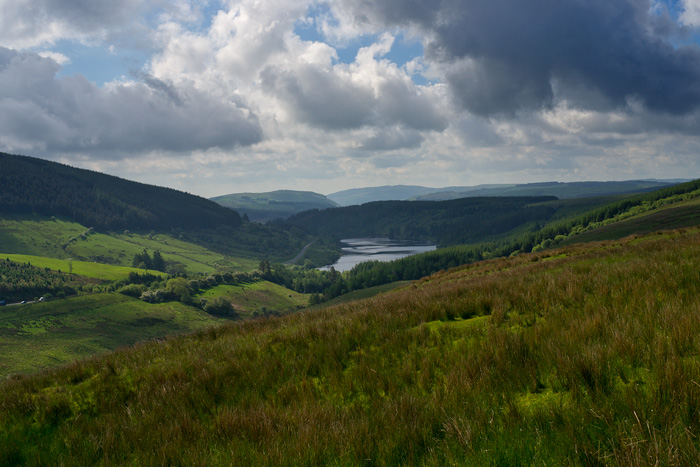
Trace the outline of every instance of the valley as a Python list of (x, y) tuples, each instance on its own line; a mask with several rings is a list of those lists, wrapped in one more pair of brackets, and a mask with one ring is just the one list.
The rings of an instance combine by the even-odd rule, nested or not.
[[(461, 198), (443, 201), (376, 201), (359, 206), (316, 208), (260, 223), (210, 201), (130, 184), (130, 196), (99, 188), (104, 177), (65, 167), (56, 169), (79, 186), (70, 209), (87, 206), (84, 216), (58, 209), (36, 183), (14, 186), (3, 195), (8, 202), (0, 212), (0, 363), (0, 461), (1, 465), (182, 463), (191, 464), (314, 464), (357, 465), (374, 458), (381, 465), (596, 464), (692, 464), (700, 462), (698, 395), (698, 271), (700, 267), (700, 180), (656, 189), (563, 199), (547, 195)], [(317, 268), (335, 262), (351, 236), (383, 237), (431, 250), (392, 261), (367, 261), (327, 270)], [(355, 240), (355, 251), (380, 253), (407, 247)], [(203, 224), (181, 222), (172, 209), (159, 209), (171, 202), (181, 205), (181, 217), (197, 209)], [(108, 180), (107, 187), (133, 182)], [(144, 189), (148, 202), (134, 194)], [(68, 190), (54, 180), (53, 189)], [(90, 226), (84, 219), (105, 221)]]

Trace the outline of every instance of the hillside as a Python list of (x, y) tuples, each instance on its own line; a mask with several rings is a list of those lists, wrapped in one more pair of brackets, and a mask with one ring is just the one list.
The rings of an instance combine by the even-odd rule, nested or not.
[[(509, 234), (483, 239), (475, 243), (450, 246), (389, 262), (372, 261), (359, 264), (322, 290), (315, 290), (326, 300), (349, 292), (403, 280), (415, 280), (436, 272), (490, 258), (514, 256), (526, 252), (536, 252), (562, 245), (605, 239), (619, 239), (629, 235), (650, 233), (662, 229), (674, 229), (697, 225), (700, 218), (700, 179), (647, 193), (630, 196), (621, 195), (598, 198), (577, 198), (542, 202), (528, 206), (536, 212), (545, 212), (549, 208), (554, 214), (537, 228), (530, 223), (512, 230)], [(292, 281), (286, 279), (285, 283), (292, 287)], [(471, 224), (465, 224), (464, 229), (472, 228)]]
[(221, 205), (235, 210), (242, 215), (247, 215), (252, 222), (264, 222), (279, 218), (283, 219), (300, 212), (312, 209), (325, 209), (338, 206), (339, 205), (321, 194), (305, 191), (280, 190), (266, 193), (237, 193), (209, 198), (213, 201)]
[(501, 238), (534, 229), (554, 219), (605, 204), (610, 198), (592, 198), (576, 203), (557, 200), (553, 197), (494, 197), (490, 198), (466, 198), (440, 202), (426, 201), (382, 201), (321, 211), (307, 211), (291, 217), (281, 224), (300, 227), (313, 235), (325, 235), (340, 238), (367, 237), (383, 237), (419, 241), (433, 241), (440, 247), (460, 244), (482, 242)]
[(175, 190), (143, 184), (35, 158), (0, 154), (0, 252), (97, 262), (130, 266), (134, 255), (146, 248), (167, 253), (169, 262), (183, 265), (191, 272), (209, 272), (218, 266), (237, 267), (243, 263), (243, 270), (250, 270), (250, 259), (255, 263), (265, 257), (282, 261), (292, 258), (313, 239), (297, 229), (286, 230), (242, 221), (238, 213), (206, 199)]
[(520, 184), (487, 184), (472, 186), (460, 186), (440, 188), (430, 188), (418, 186), (384, 186), (352, 189), (326, 195), (341, 206), (358, 205), (376, 201), (397, 200), (442, 201), (468, 197), (553, 196), (561, 199), (608, 196), (620, 194), (641, 193), (688, 181), (689, 180), (632, 180), (628, 181), (549, 182)]
[(239, 227), (241, 223), (240, 215), (203, 198), (171, 189), (142, 184), (95, 172), (75, 168), (41, 159), (0, 153), (0, 214), (40, 214), (46, 216), (65, 216), (83, 225), (101, 230), (131, 230), (210, 229), (221, 227)]
[(572, 246), (561, 249), (478, 263), (439, 274), (370, 300), (268, 320), (237, 323), (178, 338), (144, 344), (30, 377), (18, 377), (0, 383), (0, 464), (133, 465), (165, 464), (330, 465), (455, 465), (693, 465), (699, 464), (700, 379), (700, 280), (700, 231), (695, 228), (614, 242)]
[(360, 188), (349, 189), (329, 194), (326, 196), (340, 206), (346, 206), (359, 205), (371, 202), (379, 201), (405, 200), (435, 191), (438, 189), (416, 186), (397, 185), (395, 186), (387, 186)]

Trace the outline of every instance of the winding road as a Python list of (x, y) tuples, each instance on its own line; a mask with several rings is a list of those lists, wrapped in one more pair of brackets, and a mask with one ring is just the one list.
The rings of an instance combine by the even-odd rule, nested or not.
[(303, 247), (301, 251), (292, 259), (283, 263), (283, 264), (287, 265), (294, 264), (303, 257), (307, 250), (315, 241), (316, 240), (314, 240)]

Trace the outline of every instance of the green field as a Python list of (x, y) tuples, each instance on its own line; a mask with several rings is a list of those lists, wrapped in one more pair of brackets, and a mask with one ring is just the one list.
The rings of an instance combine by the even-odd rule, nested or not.
[(70, 259), (78, 261), (106, 263), (122, 266), (131, 266), (134, 256), (146, 249), (150, 251), (159, 250), (166, 261), (176, 262), (184, 265), (189, 273), (199, 273), (208, 274), (214, 272), (217, 267), (226, 267), (245, 272), (253, 271), (259, 263), (252, 259), (228, 257), (166, 233), (144, 232), (99, 233), (79, 224), (56, 218), (49, 218), (32, 215), (23, 216), (4, 216), (0, 221), (0, 249), (2, 254), (24, 254), (49, 258)]
[(111, 351), (117, 348), (146, 340), (184, 332), (189, 332), (217, 324), (223, 321), (194, 308), (175, 302), (151, 304), (119, 294), (112, 293), (81, 296), (47, 302), (1, 307), (0, 312), (0, 378), (15, 373), (32, 373), (42, 369), (66, 364), (78, 359)]
[(231, 302), (238, 313), (244, 316), (250, 316), (263, 314), (267, 311), (285, 314), (308, 306), (308, 295), (299, 293), (267, 281), (260, 281), (252, 283), (237, 285), (220, 285), (209, 289), (197, 296), (209, 300), (217, 297), (224, 297)]
[[(152, 342), (28, 377), (15, 377), (0, 383), (0, 464), (127, 465), (441, 465), (696, 465), (700, 464), (700, 280), (700, 230), (693, 228), (656, 235), (568, 247), (481, 262), (443, 272), (372, 299), (264, 320), (246, 320), (159, 342)], [(10, 330), (38, 337), (54, 323), (39, 322)], [(212, 295), (236, 293), (231, 289), (218, 287)]]
[[(0, 253), (0, 258), (20, 263), (29, 263), (34, 266), (42, 268), (48, 268), (57, 271), (61, 271), (66, 273), (70, 272), (77, 275), (111, 281), (126, 278), (132, 272), (143, 274), (145, 270), (123, 266), (115, 266), (98, 263), (49, 258), (28, 255), (10, 254), (4, 254)], [(167, 274), (157, 271), (148, 271), (149, 274), (165, 277)]]
[(318, 305), (318, 307), (326, 307), (349, 303), (354, 301), (368, 299), (376, 296), (380, 294), (388, 292), (397, 288), (405, 286), (411, 283), (410, 281), (398, 281), (391, 283), (353, 291)]

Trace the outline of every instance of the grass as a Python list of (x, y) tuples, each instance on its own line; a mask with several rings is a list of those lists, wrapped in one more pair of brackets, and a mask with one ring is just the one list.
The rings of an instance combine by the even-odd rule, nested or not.
[[(57, 271), (61, 271), (66, 273), (72, 270), (72, 273), (81, 276), (111, 281), (126, 278), (132, 271), (142, 275), (145, 270), (130, 267), (109, 265), (98, 263), (79, 261), (72, 261), (59, 259), (40, 257), (30, 255), (8, 254), (0, 255), (2, 258), (21, 263), (29, 263), (34, 266), (42, 268), (48, 268)], [(148, 271), (149, 273), (163, 277), (167, 276), (166, 274), (158, 271)]]
[(700, 196), (691, 199), (661, 206), (648, 212), (644, 212), (582, 233), (563, 241), (561, 245), (618, 239), (635, 234), (644, 235), (663, 230), (667, 230), (697, 226), (700, 222)]
[(308, 305), (308, 295), (296, 292), (279, 285), (266, 281), (260, 281), (251, 283), (238, 285), (219, 285), (205, 291), (197, 296), (198, 298), (211, 299), (218, 297), (224, 297), (230, 301), (238, 313), (247, 317), (273, 312), (283, 314), (295, 311)]
[(700, 232), (694, 228), (664, 234), (586, 245), (483, 262), (440, 273), (395, 291), (366, 300), (264, 320), (248, 320), (158, 342), (150, 342), (29, 377), (17, 377), (0, 384), (0, 464), (131, 465), (175, 464), (206, 465), (697, 465), (700, 461), (700, 248)]
[(335, 298), (318, 306), (322, 307), (333, 306), (348, 303), (359, 300), (364, 300), (395, 289), (410, 284), (410, 281), (398, 281), (391, 283), (354, 291), (348, 293)]
[(0, 352), (3, 358), (0, 362), (0, 377), (18, 373), (32, 373), (42, 369), (72, 362), (76, 359), (103, 353), (144, 340), (163, 337), (175, 333), (190, 332), (222, 322), (198, 309), (175, 302), (159, 304), (151, 304), (118, 294), (94, 294), (20, 306), (8, 306), (0, 309)]
[(134, 255), (146, 249), (151, 251), (159, 249), (166, 261), (182, 263), (190, 273), (210, 274), (220, 267), (228, 267), (239, 271), (248, 272), (257, 268), (258, 262), (251, 259), (225, 256), (195, 244), (165, 233), (138, 232), (120, 233), (99, 233), (79, 224), (57, 218), (49, 218), (33, 215), (21, 216), (4, 216), (0, 221), (0, 244), (3, 251), (0, 254), (25, 254), (49, 258), (72, 259), (77, 261), (105, 263), (122, 266), (131, 266)]

